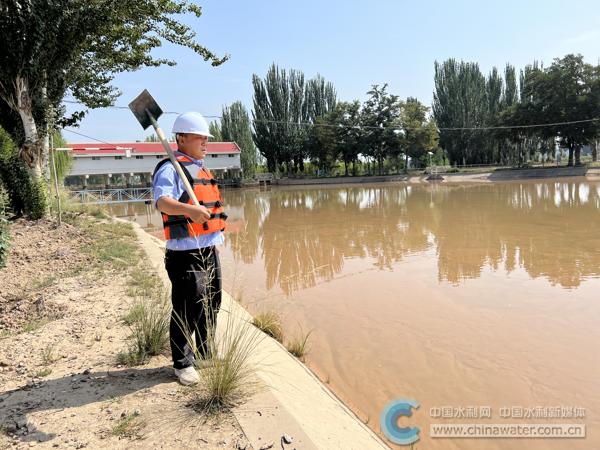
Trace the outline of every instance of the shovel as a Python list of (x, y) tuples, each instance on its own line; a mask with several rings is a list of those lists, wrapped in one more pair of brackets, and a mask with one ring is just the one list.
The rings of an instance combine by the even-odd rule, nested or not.
[(193, 189), (184, 173), (171, 148), (165, 137), (164, 133), (158, 124), (157, 120), (164, 112), (146, 89), (128, 105), (144, 130), (152, 125), (178, 175), (182, 181), (185, 189), (194, 205), (200, 206)]

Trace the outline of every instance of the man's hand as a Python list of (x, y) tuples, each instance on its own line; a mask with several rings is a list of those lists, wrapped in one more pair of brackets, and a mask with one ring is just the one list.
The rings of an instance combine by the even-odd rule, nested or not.
[(210, 219), (210, 211), (206, 207), (202, 205), (198, 206), (193, 205), (189, 205), (191, 210), (188, 214), (192, 220), (196, 223), (203, 223)]
[(196, 223), (203, 223), (210, 219), (210, 212), (206, 207), (201, 205), (199, 206), (179, 202), (175, 199), (164, 196), (157, 201), (157, 208), (162, 212), (169, 215), (187, 215)]

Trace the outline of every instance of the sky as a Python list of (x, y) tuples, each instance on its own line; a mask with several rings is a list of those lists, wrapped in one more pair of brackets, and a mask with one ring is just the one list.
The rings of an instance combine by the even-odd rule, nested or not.
[[(223, 107), (239, 100), (251, 111), (252, 105), (252, 74), (264, 77), (272, 62), (281, 68), (302, 70), (307, 80), (319, 74), (335, 85), (339, 100), (365, 100), (371, 85), (388, 83), (388, 91), (403, 98), (416, 97), (427, 105), (432, 102), (434, 63), (449, 58), (477, 62), (486, 74), (495, 66), (502, 70), (507, 62), (519, 69), (537, 59), (548, 66), (552, 59), (571, 53), (581, 53), (588, 62), (597, 64), (600, 58), (600, 6), (596, 0), (507, 0), (496, 2), (468, 0), (435, 1), (381, 0), (362, 1), (346, 0), (261, 1), (206, 0), (197, 3), (204, 9), (201, 17), (180, 17), (197, 32), (197, 41), (218, 55), (230, 54), (230, 60), (218, 67), (213, 67), (189, 49), (167, 44), (153, 52), (156, 57), (168, 57), (179, 62), (175, 67), (150, 68), (117, 75), (113, 83), (122, 93), (115, 105), (125, 106), (144, 89), (148, 89), (164, 111), (184, 112), (194, 110), (208, 116), (220, 116)], [(144, 139), (151, 131), (143, 131), (131, 113), (125, 109), (100, 109), (90, 111), (75, 131), (104, 142), (130, 142)], [(68, 142), (94, 142), (89, 138), (64, 130), (63, 135)], [(177, 115), (167, 114), (158, 119), (162, 128), (169, 132)], [(68, 111), (73, 111), (76, 105), (67, 104)]]

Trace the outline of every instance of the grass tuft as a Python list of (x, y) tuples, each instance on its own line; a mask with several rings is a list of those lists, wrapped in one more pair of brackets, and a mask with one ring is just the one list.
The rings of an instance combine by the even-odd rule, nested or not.
[(128, 314), (123, 319), (130, 322), (131, 335), (129, 337), (129, 346), (127, 350), (117, 355), (117, 363), (129, 366), (137, 365), (145, 363), (149, 357), (157, 355), (163, 352), (167, 347), (169, 340), (170, 308), (165, 290), (156, 290), (152, 297), (138, 299)]
[(46, 367), (42, 369), (35, 373), (35, 377), (42, 378), (47, 376), (51, 374), (52, 373), (52, 369), (48, 367)]
[[(244, 319), (237, 316), (238, 306), (232, 301), (228, 309), (221, 308), (218, 315), (219, 319), (217, 328), (211, 322), (216, 313), (210, 309), (213, 304), (211, 297), (212, 293), (208, 291), (207, 296), (201, 299), (205, 308), (204, 315), (207, 319), (208, 337), (205, 345), (207, 354), (213, 356), (210, 360), (202, 362), (203, 357), (194, 341), (194, 330), (187, 329), (184, 322), (179, 321), (188, 343), (194, 351), (195, 357), (201, 368), (199, 372), (201, 380), (194, 388), (196, 394), (191, 406), (205, 414), (212, 414), (216, 415), (227, 410), (243, 401), (255, 384), (254, 378), (255, 370), (250, 359), (255, 354), (257, 346), (264, 337), (259, 331)], [(207, 285), (210, 285), (213, 274), (209, 267), (207, 271)]]
[(310, 336), (312, 332), (312, 330), (305, 334), (301, 329), (300, 335), (289, 342), (286, 345), (287, 350), (293, 355), (302, 361), (304, 361), (305, 356), (309, 349), (307, 343)]
[(36, 331), (51, 321), (47, 318), (42, 317), (44, 318), (33, 319), (26, 323), (23, 327), (23, 332), (27, 333)]
[(132, 307), (122, 318), (123, 321), (126, 325), (131, 326), (133, 325), (141, 319), (145, 311), (144, 312), (145, 307), (143, 303), (138, 301)]
[(50, 365), (55, 362), (61, 357), (56, 353), (54, 345), (47, 345), (42, 351), (41, 357), (42, 357), (43, 364), (46, 366)]
[(259, 329), (279, 342), (283, 342), (283, 330), (280, 317), (278, 313), (271, 311), (261, 313), (255, 316), (252, 321), (252, 325)]
[(113, 428), (111, 432), (112, 435), (121, 438), (125, 437), (128, 438), (142, 439), (141, 431), (146, 425), (145, 421), (140, 418), (139, 415), (133, 414), (128, 414), (123, 417), (121, 417), (117, 423)]
[(132, 270), (127, 284), (128, 284), (127, 294), (132, 297), (141, 296), (148, 296), (153, 294), (158, 289), (157, 286), (162, 286), (161, 282), (153, 271), (141, 267), (137, 267)]
[[(242, 401), (249, 392), (253, 385), (254, 369), (251, 364), (250, 359), (262, 337), (255, 328), (250, 326), (242, 320), (235, 320), (228, 312), (226, 323), (221, 333), (208, 339), (209, 354), (216, 355), (209, 361), (210, 365), (200, 371), (201, 382), (197, 388), (197, 395), (193, 403), (194, 407), (206, 414), (217, 414), (229, 409)], [(197, 354), (195, 359), (200, 360), (201, 356)]]

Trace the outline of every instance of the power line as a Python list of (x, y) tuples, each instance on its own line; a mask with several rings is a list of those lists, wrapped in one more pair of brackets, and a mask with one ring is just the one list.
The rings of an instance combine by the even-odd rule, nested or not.
[[(104, 107), (101, 108), (114, 109), (125, 110), (130, 111), (130, 108), (127, 106), (112, 105)], [(74, 104), (86, 106), (83, 102), (76, 101), (70, 100), (63, 100), (63, 103)], [(172, 115), (177, 115), (181, 113), (174, 111), (173, 111), (163, 111), (163, 114)], [(216, 116), (204, 115), (204, 117), (213, 118), (221, 118), (220, 116)]]
[[(486, 126), (488, 127), (436, 127), (440, 131), (487, 131), (496, 130), (519, 129), (526, 129), (562, 126), (600, 121), (600, 118), (592, 118), (572, 121), (524, 125)], [(323, 127), (340, 128), (342, 125), (327, 124), (307, 122), (294, 122), (271, 120), (265, 120), (249, 119), (253, 123), (266, 123), (279, 124), (293, 126), (316, 126)], [(402, 133), (403, 129), (395, 126), (381, 127), (376, 126), (358, 125), (350, 128), (361, 129), (377, 129), (381, 130), (388, 129), (396, 130)], [(104, 107), (109, 109), (130, 110), (127, 106), (115, 106)], [(79, 104), (83, 105), (83, 103), (77, 101), (63, 100), (63, 102), (73, 104)], [(215, 118), (222, 119), (222, 116), (214, 115), (202, 115), (207, 118)], [(162, 114), (176, 115), (181, 113), (174, 111), (169, 111)], [(417, 128), (408, 128), (409, 131)]]
[(87, 135), (67, 128), (63, 128), (63, 130), (80, 136), (85, 137), (92, 140), (105, 144), (113, 146), (115, 144), (111, 143), (92, 137)]

